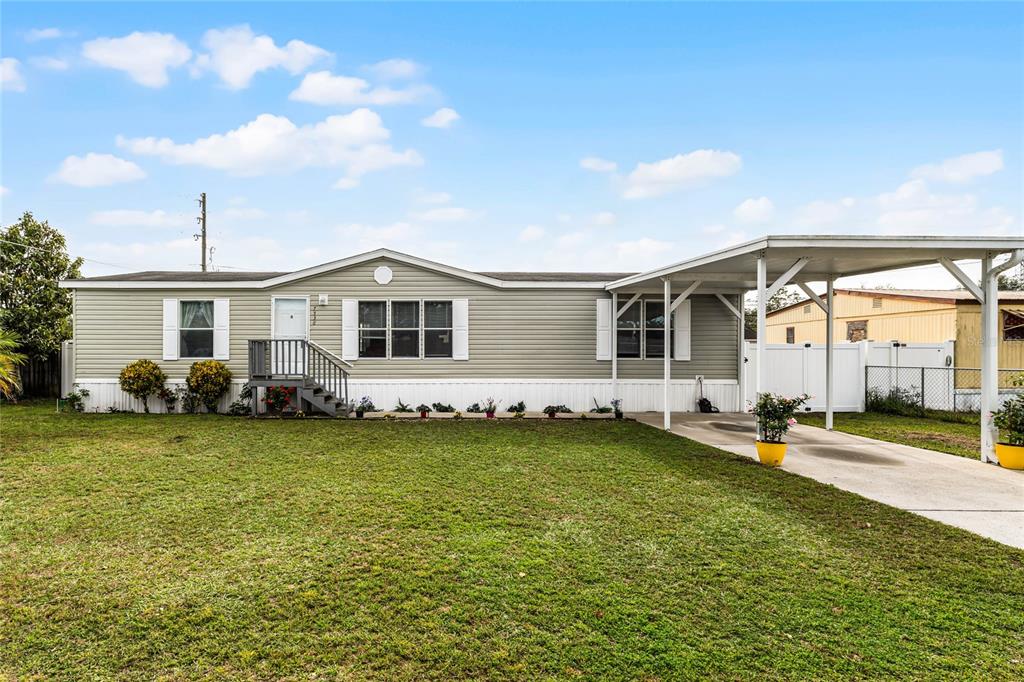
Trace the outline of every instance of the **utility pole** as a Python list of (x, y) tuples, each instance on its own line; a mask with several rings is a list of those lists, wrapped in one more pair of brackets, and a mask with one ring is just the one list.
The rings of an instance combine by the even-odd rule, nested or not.
[(201, 233), (194, 235), (194, 238), (201, 241), (201, 254), (202, 252), (201, 266), (202, 272), (207, 272), (207, 250), (206, 246), (207, 226), (206, 218), (207, 210), (206, 193), (202, 192), (199, 199), (197, 200), (200, 206), (200, 215), (197, 220), (201, 226)]

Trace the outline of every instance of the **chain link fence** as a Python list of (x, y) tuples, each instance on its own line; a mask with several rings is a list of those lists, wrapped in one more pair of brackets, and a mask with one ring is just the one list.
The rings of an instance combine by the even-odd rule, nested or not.
[[(865, 366), (865, 403), (867, 411), (896, 412), (934, 410), (957, 412), (980, 412), (981, 370), (976, 368)], [(1018, 387), (1012, 382), (1024, 372), (1020, 369), (999, 369), (999, 402), (1024, 392), (1024, 386)]]

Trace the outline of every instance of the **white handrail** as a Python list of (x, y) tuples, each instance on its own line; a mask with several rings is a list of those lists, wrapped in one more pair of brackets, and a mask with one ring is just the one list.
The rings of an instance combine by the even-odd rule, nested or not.
[(311, 341), (308, 341), (308, 344), (324, 354), (329, 355), (333, 359), (348, 366), (348, 367), (353, 368), (354, 366), (353, 364), (341, 358), (335, 354), (319, 345)]

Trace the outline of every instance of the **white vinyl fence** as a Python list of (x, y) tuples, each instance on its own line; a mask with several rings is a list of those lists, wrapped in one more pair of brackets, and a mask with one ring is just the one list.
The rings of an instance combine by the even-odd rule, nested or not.
[[(834, 368), (834, 411), (864, 412), (866, 368), (874, 365), (914, 367), (951, 367), (953, 355), (953, 342), (905, 344), (890, 342), (861, 341), (854, 343), (844, 342), (835, 344), (833, 356)], [(806, 394), (811, 397), (805, 408), (809, 411), (823, 411), (825, 407), (825, 344), (768, 344), (765, 350), (766, 376), (763, 391), (792, 396)], [(756, 367), (755, 344), (749, 341), (745, 346), (746, 351), (745, 376), (745, 399), (752, 404), (755, 399)]]

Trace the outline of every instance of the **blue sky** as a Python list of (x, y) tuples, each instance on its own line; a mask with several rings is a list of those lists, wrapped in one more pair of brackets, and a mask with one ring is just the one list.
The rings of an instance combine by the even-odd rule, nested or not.
[[(1024, 175), (1024, 6), (1017, 4), (560, 4), (51, 4), (2, 4), (2, 219), (6, 225), (27, 209), (65, 230), (74, 252), (91, 259), (85, 272), (102, 275), (132, 269), (191, 269), (200, 261), (192, 236), (198, 192), (208, 192), (214, 267), (289, 270), (384, 246), (474, 269), (631, 269), (651, 267), (768, 233), (1021, 234)], [(937, 270), (872, 279), (899, 285), (952, 286)]]

